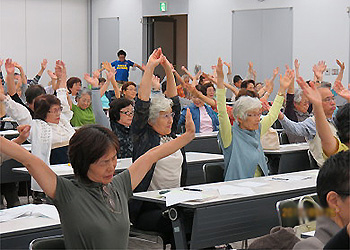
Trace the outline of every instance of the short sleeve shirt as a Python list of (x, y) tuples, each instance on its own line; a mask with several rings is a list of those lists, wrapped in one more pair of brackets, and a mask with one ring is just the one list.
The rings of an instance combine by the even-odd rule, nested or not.
[(111, 184), (105, 185), (93, 182), (87, 183), (76, 180), (69, 180), (62, 177), (57, 177), (57, 185), (54, 203), (59, 213), (63, 231), (66, 247), (68, 249), (126, 249), (128, 244), (129, 230), (130, 226), (128, 208), (128, 200), (132, 195), (130, 172), (126, 170), (113, 177)]
[(129, 68), (133, 66), (134, 64), (135, 63), (129, 60), (121, 61), (117, 60), (111, 63), (111, 65), (116, 69), (116, 73), (115, 77), (116, 81), (128, 81), (129, 73)]

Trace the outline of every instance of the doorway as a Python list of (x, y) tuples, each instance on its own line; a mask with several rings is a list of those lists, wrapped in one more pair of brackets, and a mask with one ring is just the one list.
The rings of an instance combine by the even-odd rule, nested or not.
[[(176, 70), (181, 74), (181, 66), (187, 67), (187, 15), (173, 15), (169, 16), (161, 16), (143, 17), (143, 61), (146, 62), (149, 56), (155, 48), (161, 47), (164, 54), (173, 65)], [(162, 67), (157, 67), (155, 70), (155, 74), (159, 75), (161, 79), (166, 75)]]

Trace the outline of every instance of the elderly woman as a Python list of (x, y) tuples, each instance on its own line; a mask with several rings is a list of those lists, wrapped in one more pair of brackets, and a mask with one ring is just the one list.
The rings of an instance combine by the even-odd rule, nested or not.
[[(67, 147), (70, 139), (75, 132), (69, 121), (72, 119), (72, 112), (69, 107), (67, 99), (67, 91), (65, 87), (66, 70), (63, 62), (59, 61), (56, 64), (56, 74), (59, 78), (59, 88), (57, 91), (57, 97), (50, 95), (42, 95), (35, 98), (34, 105), (34, 118), (33, 120), (28, 110), (22, 105), (15, 102), (10, 98), (0, 93), (0, 101), (5, 102), (6, 113), (19, 123), (20, 125), (25, 124), (31, 125), (31, 130), (29, 138), (32, 144), (32, 153), (44, 161), (47, 165), (54, 164), (64, 163), (68, 162)], [(36, 192), (42, 192), (42, 190), (34, 180), (32, 180), (32, 189)], [(8, 81), (13, 81), (13, 73), (9, 68), (8, 73)]]
[[(161, 48), (155, 50), (149, 58), (139, 89), (138, 97), (135, 103), (135, 113), (133, 122), (131, 126), (134, 147), (133, 150), (133, 162), (150, 149), (163, 144), (174, 139), (178, 121), (180, 116), (180, 105), (177, 93), (175, 81), (172, 71), (172, 66), (162, 53)], [(185, 156), (183, 151), (178, 150), (171, 155), (155, 163), (134, 191), (141, 191), (154, 190), (179, 187), (185, 184), (187, 166)], [(165, 206), (160, 204), (154, 204), (132, 201), (130, 204), (130, 217), (132, 222), (135, 227), (145, 230), (157, 231), (163, 234), (164, 238), (172, 243), (172, 232), (171, 223), (169, 219), (162, 216), (162, 212), (166, 210)], [(161, 94), (155, 95), (150, 101), (153, 71), (159, 63), (165, 70), (167, 79), (166, 94), (167, 98)]]
[(92, 106), (91, 105), (91, 99), (92, 94), (90, 89), (86, 88), (83, 88), (77, 93), (76, 98), (77, 104), (70, 103), (71, 110), (73, 111), (73, 116), (70, 122), (71, 122), (72, 126), (77, 127), (78, 127), (89, 124), (95, 124), (95, 119)]
[(225, 170), (225, 181), (249, 178), (268, 174), (268, 170), (260, 140), (261, 136), (265, 134), (270, 126), (274, 123), (277, 118), (283, 103), (286, 90), (293, 80), (294, 72), (290, 70), (287, 71), (284, 77), (280, 76), (280, 88), (271, 108), (268, 114), (260, 122), (261, 110), (262, 106), (259, 99), (246, 96), (242, 96), (234, 103), (233, 114), (235, 118), (235, 122), (231, 128), (226, 108), (225, 91), (223, 81), (224, 77), (222, 69), (222, 59), (218, 58), (217, 73), (218, 77), (217, 82), (217, 96), (220, 126), (219, 127), (219, 137), (224, 154)]
[(132, 195), (132, 191), (137, 186), (154, 163), (176, 151), (191, 141), (194, 137), (194, 126), (189, 113), (186, 133), (176, 139), (152, 149), (143, 155), (128, 168), (120, 174), (113, 176), (117, 162), (118, 140), (114, 133), (103, 127), (96, 125), (87, 125), (79, 129), (70, 140), (69, 147), (69, 157), (76, 179), (70, 180), (57, 176), (43, 161), (31, 154), (20, 146), (3, 138), (0, 138), (0, 152), (5, 153), (23, 164), (37, 181), (45, 192), (52, 200), (59, 212), (65, 243), (66, 249), (127, 249), (130, 224), (128, 210), (128, 200)]
[(127, 82), (123, 84), (121, 90), (123, 97), (130, 100), (134, 100), (137, 94), (136, 85), (134, 82)]

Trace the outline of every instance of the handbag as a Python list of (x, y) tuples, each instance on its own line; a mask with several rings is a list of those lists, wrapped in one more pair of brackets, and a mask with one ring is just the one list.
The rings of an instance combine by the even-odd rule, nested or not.
[(261, 137), (261, 142), (263, 149), (269, 150), (280, 149), (280, 144), (278, 134), (276, 130), (272, 128), (269, 128), (267, 132)]
[[(317, 211), (321, 211), (321, 208), (317, 202), (310, 196), (304, 196), (299, 199), (298, 206), (299, 225), (294, 227), (294, 231), (295, 231), (297, 237), (300, 238), (302, 233), (308, 232), (316, 230), (316, 220), (314, 220), (310, 221), (308, 215), (316, 215)], [(307, 208), (305, 206), (305, 202), (307, 202), (312, 206)]]

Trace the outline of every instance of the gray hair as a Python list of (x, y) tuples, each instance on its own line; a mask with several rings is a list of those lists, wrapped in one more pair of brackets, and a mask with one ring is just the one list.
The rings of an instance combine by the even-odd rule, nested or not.
[(159, 116), (159, 112), (164, 111), (166, 111), (171, 108), (173, 104), (172, 100), (167, 98), (162, 94), (159, 93), (159, 94), (154, 95), (151, 100), (151, 104), (149, 110), (149, 116), (148, 120), (150, 123), (154, 123)]
[(233, 115), (237, 122), (238, 118), (245, 120), (247, 117), (247, 112), (251, 110), (260, 109), (262, 106), (260, 101), (258, 98), (254, 98), (249, 96), (242, 96), (234, 103), (233, 110)]
[(89, 89), (85, 87), (83, 88), (79, 91), (78, 92), (76, 96), (76, 99), (81, 98), (81, 96), (85, 94), (89, 94), (90, 98), (92, 97), (92, 91)]
[(297, 88), (295, 89), (294, 98), (294, 102), (296, 103), (300, 103), (302, 99), (303, 94), (303, 90), (301, 88)]

